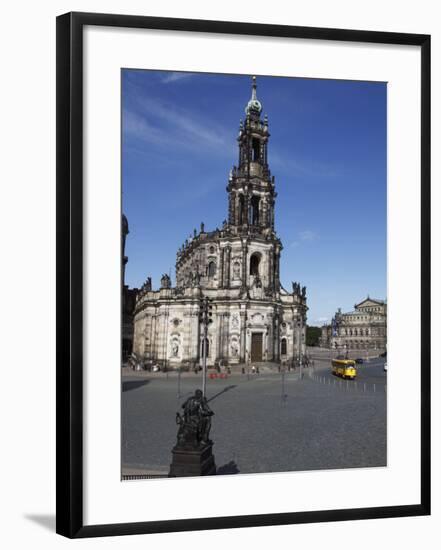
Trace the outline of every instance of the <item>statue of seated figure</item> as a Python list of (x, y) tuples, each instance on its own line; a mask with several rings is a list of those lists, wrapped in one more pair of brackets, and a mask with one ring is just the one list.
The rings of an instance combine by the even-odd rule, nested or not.
[(178, 412), (176, 415), (176, 422), (179, 426), (177, 437), (177, 443), (176, 447), (180, 448), (195, 449), (213, 443), (209, 438), (209, 434), (211, 427), (211, 417), (215, 413), (209, 408), (207, 400), (203, 395), (201, 390), (197, 389), (195, 394), (187, 399), (182, 406), (184, 410), (182, 415)]

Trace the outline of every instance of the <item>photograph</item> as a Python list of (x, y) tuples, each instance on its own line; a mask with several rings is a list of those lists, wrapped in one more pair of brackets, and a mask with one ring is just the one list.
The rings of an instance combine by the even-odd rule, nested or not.
[(121, 68), (121, 387), (121, 480), (126, 481), (185, 477), (387, 467), (387, 82), (153, 70)]
[[(300, 2), (204, 2), (200, 0), (157, 2), (61, 2), (9, 2), (3, 10), (3, 159), (3, 301), (3, 370), (2, 537), (4, 549), (87, 550), (131, 549), (218, 550), (300, 545), (308, 550), (376, 550), (391, 543), (400, 550), (432, 549), (441, 536), (441, 430), (440, 369), (431, 367), (441, 326), (441, 215), (441, 116), (441, 31), (438, 2), (396, 3), (372, 0), (365, 6), (347, 0)], [(24, 317), (30, 318), (31, 330), (24, 331)], [(33, 315), (28, 312), (30, 282)]]

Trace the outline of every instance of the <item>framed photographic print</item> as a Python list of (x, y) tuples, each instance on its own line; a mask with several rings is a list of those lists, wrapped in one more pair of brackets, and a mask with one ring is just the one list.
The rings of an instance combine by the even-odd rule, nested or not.
[(70, 12), (57, 18), (57, 532), (70, 538), (421, 515), (430, 514), (430, 36), (422, 35)]

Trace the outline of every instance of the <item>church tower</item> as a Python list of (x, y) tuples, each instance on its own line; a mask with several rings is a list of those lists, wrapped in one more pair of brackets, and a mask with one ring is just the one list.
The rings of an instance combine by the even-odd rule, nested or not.
[[(275, 218), (274, 211), (276, 194), (274, 178), (271, 174), (268, 163), (268, 144), (270, 135), (267, 115), (261, 120), (262, 106), (257, 97), (257, 88), (256, 77), (253, 77), (251, 96), (245, 108), (245, 121), (240, 122), (238, 138), (238, 165), (231, 170), (227, 189), (229, 197), (228, 223), (231, 233), (242, 237), (243, 261), (243, 277), (242, 286), (243, 292), (253, 286), (263, 286), (263, 291), (266, 296), (272, 296), (280, 290), (279, 270), (280, 256), (282, 245), (275, 232)], [(253, 245), (257, 245), (258, 251), (253, 252)]]
[(251, 98), (245, 109), (246, 119), (240, 122), (238, 141), (239, 148), (238, 167), (234, 166), (231, 172), (227, 189), (229, 196), (229, 225), (236, 226), (239, 233), (250, 228), (254, 233), (258, 232), (268, 236), (274, 229), (274, 200), (276, 196), (274, 185), (274, 179), (271, 175), (268, 164), (268, 143), (269, 139), (268, 120), (267, 116), (261, 121), (262, 106), (257, 97), (257, 89), (256, 78), (253, 77)]

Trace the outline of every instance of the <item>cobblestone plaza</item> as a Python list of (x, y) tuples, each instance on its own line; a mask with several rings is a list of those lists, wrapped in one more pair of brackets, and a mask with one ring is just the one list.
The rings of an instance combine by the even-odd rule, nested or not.
[[(315, 367), (304, 369), (302, 381), (298, 370), (280, 373), (276, 367), (262, 369), (259, 375), (236, 373), (227, 378), (208, 379), (207, 396), (210, 406), (215, 413), (212, 424), (212, 435), (218, 473), (232, 474), (343, 468), (379, 467), (386, 465), (386, 374), (383, 370), (383, 361), (374, 359), (359, 368), (359, 377), (357, 383), (342, 381), (331, 376), (328, 359), (315, 360)], [(123, 378), (122, 408), (123, 414), (123, 474), (167, 475), (171, 458), (171, 450), (176, 440), (176, 426), (172, 420), (183, 402), (200, 384), (200, 375), (189, 374), (178, 378), (177, 373), (155, 375), (142, 373), (137, 376), (127, 371)]]

